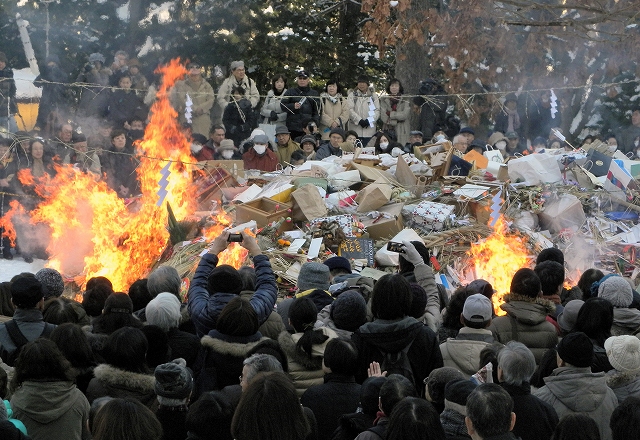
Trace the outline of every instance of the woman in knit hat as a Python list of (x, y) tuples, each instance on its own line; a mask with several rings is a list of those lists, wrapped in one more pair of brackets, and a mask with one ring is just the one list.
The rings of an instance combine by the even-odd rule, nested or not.
[(604, 346), (609, 360), (614, 369), (607, 372), (607, 385), (612, 388), (618, 398), (618, 402), (623, 402), (626, 398), (632, 396), (640, 399), (640, 340), (636, 336), (626, 335), (612, 336), (605, 341)]
[(614, 319), (611, 331), (612, 335), (632, 334), (640, 325), (640, 310), (630, 307), (633, 301), (633, 292), (628, 282), (622, 277), (615, 275), (606, 275), (598, 284), (594, 283), (592, 290), (597, 288), (597, 293), (598, 297), (608, 300), (614, 307)]

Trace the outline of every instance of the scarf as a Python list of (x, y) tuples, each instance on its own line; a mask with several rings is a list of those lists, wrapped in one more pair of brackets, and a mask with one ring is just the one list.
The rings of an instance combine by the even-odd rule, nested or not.
[(516, 132), (520, 127), (520, 120), (519, 115), (517, 111), (517, 109), (511, 110), (506, 108), (506, 112), (508, 116), (508, 125), (507, 132)]
[(394, 96), (390, 96), (390, 102), (392, 111), (397, 111), (397, 106), (400, 101), (400, 95), (396, 95)]

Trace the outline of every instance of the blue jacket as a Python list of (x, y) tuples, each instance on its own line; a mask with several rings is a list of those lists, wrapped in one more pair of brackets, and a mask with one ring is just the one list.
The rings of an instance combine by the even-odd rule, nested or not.
[[(211, 254), (205, 254), (201, 259), (194, 275), (188, 294), (188, 309), (198, 337), (206, 335), (216, 327), (217, 318), (226, 304), (237, 295), (231, 293), (219, 292), (210, 293), (207, 289), (208, 278), (212, 271), (218, 265), (218, 256)], [(257, 313), (260, 325), (265, 322), (273, 310), (277, 296), (277, 288), (274, 275), (268, 257), (263, 255), (258, 255), (253, 258), (256, 275), (256, 290), (250, 301), (251, 305)]]

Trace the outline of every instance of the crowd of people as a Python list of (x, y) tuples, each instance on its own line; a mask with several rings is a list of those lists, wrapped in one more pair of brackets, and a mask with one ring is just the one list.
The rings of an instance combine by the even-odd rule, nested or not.
[(352, 271), (350, 261), (340, 256), (302, 265), (292, 294), (281, 299), (270, 261), (253, 237), (243, 235), (242, 246), (247, 249), (252, 263), (239, 269), (219, 264), (218, 254), (227, 248), (229, 232), (225, 229), (201, 258), (185, 298), (180, 276), (172, 266), (161, 266), (123, 292), (114, 292), (108, 277), (90, 278), (79, 303), (67, 297), (62, 276), (52, 268), (19, 275), (0, 285), (0, 398), (0, 437), (4, 439), (192, 440), (421, 440), (425, 439), (626, 440), (640, 438), (640, 296), (630, 279), (592, 269), (585, 271), (576, 287), (565, 289), (564, 254), (553, 247), (540, 252), (533, 269), (523, 268), (513, 274), (510, 292), (497, 310), (493, 305), (494, 289), (485, 279), (458, 288), (450, 298), (435, 281), (428, 250), (420, 241), (403, 241), (398, 272), (375, 281)]

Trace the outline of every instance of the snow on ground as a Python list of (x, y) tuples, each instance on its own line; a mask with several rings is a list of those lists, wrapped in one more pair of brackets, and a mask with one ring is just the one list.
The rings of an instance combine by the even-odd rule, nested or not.
[(43, 260), (35, 259), (32, 263), (27, 263), (20, 257), (14, 255), (14, 260), (8, 260), (0, 258), (0, 282), (10, 281), (12, 277), (20, 273), (25, 272), (35, 273), (44, 267), (47, 261)]

